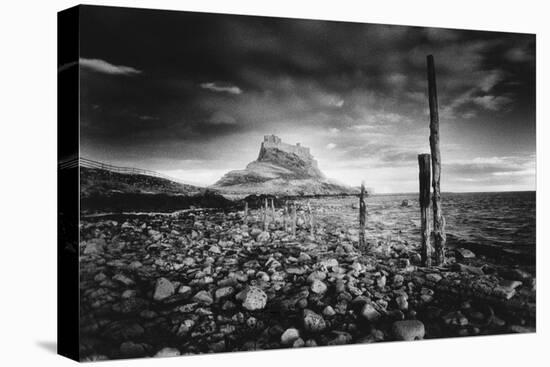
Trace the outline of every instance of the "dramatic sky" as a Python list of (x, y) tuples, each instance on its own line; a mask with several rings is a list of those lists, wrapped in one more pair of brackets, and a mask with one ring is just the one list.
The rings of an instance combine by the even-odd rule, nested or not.
[(86, 157), (116, 164), (151, 169), (194, 183), (212, 184), (228, 170), (241, 169), (257, 157), (263, 134), (276, 134), (289, 143), (300, 142), (309, 148), (328, 177), (356, 186), (363, 180), (378, 192), (413, 192), (418, 190), (417, 154), (429, 152), (429, 122), (426, 73), (426, 55), (434, 54), (439, 94), (442, 166), (442, 191), (535, 190), (535, 35), (305, 20), (129, 9), (84, 7), (81, 14), (81, 154)]

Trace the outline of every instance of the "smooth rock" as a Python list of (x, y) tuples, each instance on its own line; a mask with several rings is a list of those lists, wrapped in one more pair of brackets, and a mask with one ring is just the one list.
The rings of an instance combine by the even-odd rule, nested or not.
[(361, 312), (361, 316), (368, 320), (372, 322), (378, 320), (381, 316), (381, 315), (369, 302), (362, 307)]
[(323, 282), (317, 279), (315, 279), (311, 285), (311, 287), (310, 287), (312, 292), (318, 294), (324, 294), (327, 290), (327, 285)]
[(158, 351), (154, 356), (155, 357), (161, 357), (159, 358), (167, 357), (171, 357), (180, 356), (181, 354), (179, 350), (175, 348), (171, 348), (167, 347)]
[(211, 294), (208, 291), (202, 290), (201, 290), (193, 296), (193, 300), (196, 302), (206, 305), (210, 305), (214, 302), (213, 301)]
[(284, 345), (289, 345), (293, 343), (299, 338), (300, 338), (300, 335), (298, 330), (294, 328), (288, 328), (281, 336), (281, 343)]
[(159, 301), (169, 297), (175, 293), (175, 290), (173, 284), (168, 279), (164, 278), (159, 278), (156, 282), (155, 290), (154, 292), (153, 299)]
[(215, 295), (216, 299), (219, 300), (226, 298), (234, 294), (235, 291), (233, 287), (229, 286), (227, 287), (223, 287), (216, 290)]
[(425, 329), (424, 325), (421, 321), (417, 320), (405, 320), (394, 322), (392, 326), (392, 332), (394, 336), (397, 340), (410, 341), (423, 339), (425, 335)]
[(459, 248), (455, 250), (455, 251), (459, 258), (464, 259), (468, 259), (475, 258), (476, 256), (472, 251), (464, 248)]

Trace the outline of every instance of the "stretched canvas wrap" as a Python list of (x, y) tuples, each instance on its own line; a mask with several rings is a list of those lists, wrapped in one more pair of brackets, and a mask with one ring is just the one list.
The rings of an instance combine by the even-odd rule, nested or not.
[(78, 6), (58, 13), (59, 202), (58, 285), (59, 354), (81, 361), (307, 347), (535, 332), (536, 289), (535, 248), (535, 35), (331, 21), (92, 6)]

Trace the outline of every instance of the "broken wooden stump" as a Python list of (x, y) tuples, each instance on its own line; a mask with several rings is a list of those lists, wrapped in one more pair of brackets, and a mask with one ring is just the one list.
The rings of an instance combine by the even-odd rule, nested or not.
[(431, 266), (431, 260), (432, 250), (430, 242), (429, 221), (429, 217), (428, 213), (430, 204), (430, 189), (431, 171), (430, 166), (431, 160), (429, 154), (418, 154), (419, 172), (419, 201), (421, 216), (421, 252), (422, 264), (425, 266)]

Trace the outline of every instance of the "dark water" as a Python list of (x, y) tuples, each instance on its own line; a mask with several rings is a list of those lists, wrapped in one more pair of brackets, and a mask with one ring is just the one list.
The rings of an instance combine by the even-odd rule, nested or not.
[[(446, 221), (446, 229), (449, 246), (457, 245), (484, 250), (503, 250), (509, 254), (534, 256), (536, 240), (536, 192), (499, 192), (497, 193), (443, 193), (442, 198), (442, 208)], [(404, 240), (414, 243), (419, 241), (420, 216), (418, 202), (418, 194), (406, 194), (402, 195), (374, 195), (367, 199), (368, 216), (367, 223), (367, 230), (372, 238), (389, 238)], [(358, 198), (346, 198), (341, 218), (341, 221), (356, 222), (357, 210), (352, 209), (351, 205), (356, 202)], [(403, 200), (408, 200), (409, 206), (401, 206)]]

